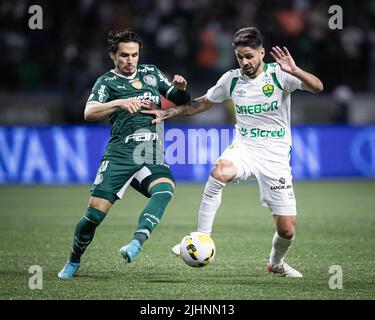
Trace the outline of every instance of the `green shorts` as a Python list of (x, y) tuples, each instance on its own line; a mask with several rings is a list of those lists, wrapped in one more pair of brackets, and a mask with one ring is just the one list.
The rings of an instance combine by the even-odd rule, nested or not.
[(153, 181), (160, 178), (167, 178), (171, 180), (175, 183), (175, 180), (167, 164), (143, 164), (139, 165), (132, 163), (128, 163), (119, 157), (103, 157), (93, 185), (90, 191), (91, 196), (105, 199), (113, 204), (117, 200), (122, 198), (126, 189), (129, 185), (147, 197), (151, 197), (148, 191), (149, 184)]

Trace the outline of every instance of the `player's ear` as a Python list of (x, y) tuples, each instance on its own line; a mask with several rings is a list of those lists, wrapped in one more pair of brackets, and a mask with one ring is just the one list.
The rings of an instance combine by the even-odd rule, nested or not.
[(263, 59), (265, 55), (265, 49), (262, 47), (260, 50), (260, 58)]
[(113, 62), (115, 63), (115, 53), (111, 52), (110, 51), (109, 55)]

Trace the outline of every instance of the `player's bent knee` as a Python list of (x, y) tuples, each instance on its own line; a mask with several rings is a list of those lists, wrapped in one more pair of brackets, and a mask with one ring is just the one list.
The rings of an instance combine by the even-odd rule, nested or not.
[(295, 227), (294, 223), (290, 221), (291, 222), (283, 223), (278, 223), (277, 226), (277, 231), (279, 235), (280, 236), (287, 239), (292, 239), (295, 234)]
[(170, 184), (173, 190), (175, 189), (175, 185), (173, 181), (171, 179), (167, 178), (159, 178), (155, 180), (150, 183), (148, 187), (148, 191), (150, 194), (151, 189), (156, 185), (160, 183), (166, 183)]
[(277, 230), (277, 232), (282, 238), (289, 239), (293, 238), (295, 234), (295, 228), (293, 227), (291, 228), (281, 228)]
[(104, 213), (108, 213), (112, 205), (108, 200), (102, 198), (94, 197), (90, 197), (88, 205), (88, 207), (93, 208), (99, 210)]
[(211, 176), (219, 181), (224, 183), (228, 182), (234, 178), (236, 176), (237, 172), (236, 168), (232, 162), (225, 160), (218, 160), (216, 163), (214, 168), (211, 173)]
[(276, 223), (276, 228), (279, 235), (280, 236), (287, 239), (292, 239), (295, 234), (295, 232), (296, 216), (286, 216), (274, 215), (274, 216)]

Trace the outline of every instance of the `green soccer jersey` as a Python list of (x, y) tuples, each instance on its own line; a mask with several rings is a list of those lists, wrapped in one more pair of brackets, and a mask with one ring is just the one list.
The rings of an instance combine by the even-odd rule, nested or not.
[[(152, 65), (139, 65), (136, 73), (129, 77), (124, 76), (112, 70), (98, 78), (92, 90), (88, 103), (100, 104), (119, 99), (135, 98), (141, 100), (146, 99), (150, 100), (156, 104), (158, 108), (161, 108), (161, 95), (178, 105), (186, 103), (190, 100), (190, 94), (186, 91), (178, 90), (156, 66)], [(109, 116), (109, 120), (112, 126), (110, 135), (110, 140), (107, 147), (105, 155), (110, 155), (123, 157), (131, 161), (134, 157), (134, 152), (141, 143), (145, 144), (147, 142), (151, 143), (154, 149), (152, 154), (155, 159), (156, 151), (162, 145), (163, 133), (156, 129), (156, 125), (151, 123), (153, 116), (139, 112), (131, 114), (124, 109), (119, 109)]]

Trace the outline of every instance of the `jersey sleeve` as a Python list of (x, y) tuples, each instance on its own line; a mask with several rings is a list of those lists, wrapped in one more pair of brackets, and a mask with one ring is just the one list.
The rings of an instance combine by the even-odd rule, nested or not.
[(283, 90), (288, 93), (291, 93), (296, 90), (301, 90), (302, 81), (286, 72), (285, 72), (280, 69), (279, 65), (277, 65), (276, 69), (276, 73), (277, 77), (281, 83)]
[(171, 101), (177, 105), (180, 105), (186, 103), (191, 100), (191, 98), (190, 93), (186, 90), (180, 90), (175, 87), (169, 80), (165, 75), (165, 74), (155, 67), (155, 68), (157, 75), (159, 87), (159, 92), (167, 99)]
[(91, 93), (87, 101), (87, 103), (104, 103), (110, 100), (110, 92), (108, 86), (102, 79), (103, 78), (99, 78), (96, 82), (91, 91)]
[(220, 103), (230, 98), (230, 85), (233, 78), (233, 73), (232, 71), (228, 71), (217, 81), (216, 85), (212, 87), (207, 91), (206, 95), (208, 100), (214, 103)]

